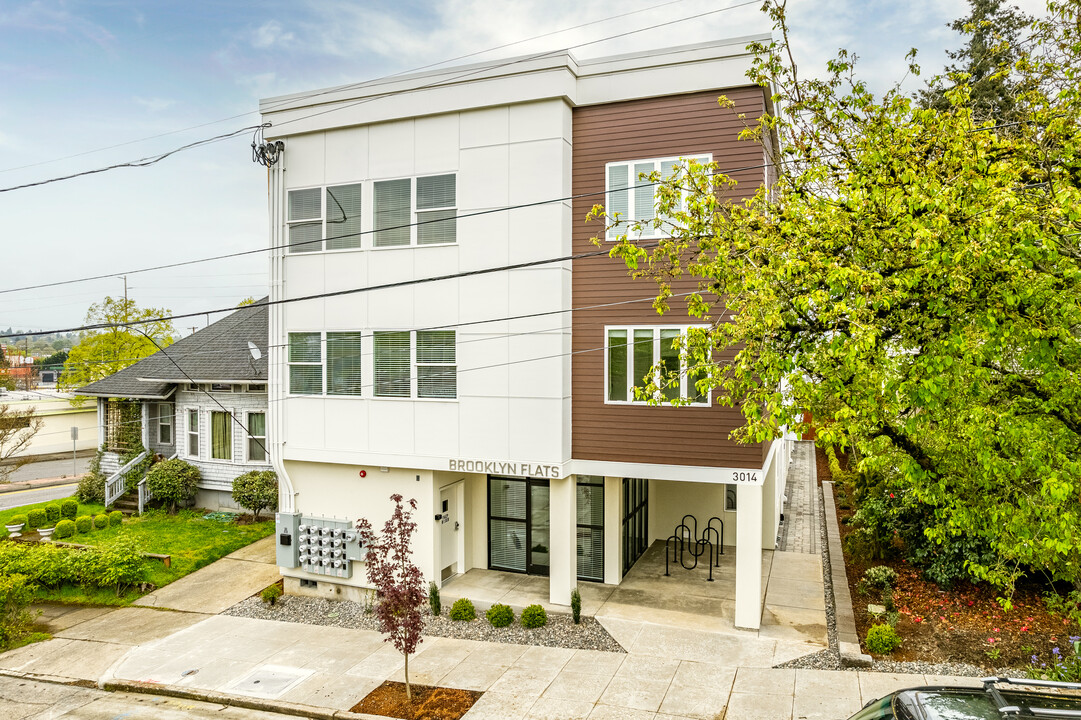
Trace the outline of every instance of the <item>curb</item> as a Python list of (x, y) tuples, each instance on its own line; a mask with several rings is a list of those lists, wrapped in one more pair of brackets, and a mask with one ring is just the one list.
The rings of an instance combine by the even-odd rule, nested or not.
[(830, 559), (834, 606), (841, 663), (845, 667), (870, 667), (873, 659), (868, 655), (862, 653), (856, 626), (837, 519), (833, 490), (833, 482), (823, 480), (822, 487), (824, 518), (826, 528), (827, 544)]
[(32, 490), (62, 485), (73, 484), (77, 484), (84, 474), (62, 478), (48, 479), (40, 482), (30, 481), (26, 481), (16, 482), (0, 485), (0, 494), (26, 490)]

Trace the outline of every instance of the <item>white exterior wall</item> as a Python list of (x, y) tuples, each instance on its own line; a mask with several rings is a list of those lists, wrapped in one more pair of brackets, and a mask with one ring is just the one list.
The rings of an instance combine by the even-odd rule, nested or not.
[[(232, 460), (219, 460), (210, 458), (210, 412), (222, 411), (222, 406), (246, 424), (248, 412), (267, 412), (267, 395), (263, 393), (238, 393), (216, 392), (211, 393), (220, 406), (205, 393), (178, 389), (175, 395), (176, 427), (176, 450), (178, 457), (198, 467), (202, 476), (198, 485), (200, 489), (231, 491), (233, 478), (251, 470), (271, 470), (270, 462), (248, 462), (247, 457), (248, 436), (244, 428), (234, 422), (232, 429)], [(199, 410), (200, 422), (199, 457), (188, 455), (188, 410)]]

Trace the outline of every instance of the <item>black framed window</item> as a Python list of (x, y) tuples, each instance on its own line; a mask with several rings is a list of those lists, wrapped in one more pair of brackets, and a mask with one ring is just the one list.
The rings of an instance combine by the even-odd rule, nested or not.
[(637, 478), (623, 478), (623, 508), (622, 531), (623, 573), (626, 574), (648, 547), (648, 480)]
[(604, 493), (603, 476), (578, 476), (576, 489), (577, 557), (577, 574), (579, 579), (602, 582), (604, 578)]

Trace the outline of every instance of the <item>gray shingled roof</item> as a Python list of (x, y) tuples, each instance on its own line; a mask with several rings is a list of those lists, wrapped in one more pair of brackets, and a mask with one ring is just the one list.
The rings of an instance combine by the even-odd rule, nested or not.
[[(268, 309), (264, 298), (255, 304), (238, 310), (160, 351), (114, 374), (75, 390), (76, 394), (94, 396), (158, 399), (171, 396), (174, 384), (192, 382), (208, 383), (267, 382)], [(253, 361), (248, 346), (251, 340), (261, 351), (261, 358)]]

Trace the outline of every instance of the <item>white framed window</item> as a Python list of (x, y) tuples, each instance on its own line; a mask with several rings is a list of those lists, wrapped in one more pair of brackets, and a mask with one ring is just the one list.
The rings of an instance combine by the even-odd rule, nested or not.
[(456, 243), (456, 174), (438, 175), (375, 181), (373, 185), (374, 226), (373, 247), (378, 248), (444, 244)]
[(290, 190), (287, 194), (287, 220), (288, 252), (293, 253), (316, 252), (323, 250), (357, 249), (361, 247), (361, 211), (362, 183)]
[(194, 409), (188, 409), (187, 413), (187, 453), (188, 457), (197, 459), (199, 456), (199, 434), (200, 430), (199, 425), (199, 411)]
[(248, 461), (254, 463), (265, 463), (267, 459), (266, 430), (266, 414), (253, 412), (247, 414), (247, 425), (248, 435), (247, 446), (248, 450), (247, 455)]
[(669, 180), (675, 173), (677, 166), (686, 167), (692, 159), (703, 165), (712, 161), (711, 153), (684, 157), (672, 157), (615, 162), (607, 163), (605, 168), (606, 186), (606, 210), (609, 215), (619, 214), (620, 221), (608, 229), (606, 239), (613, 240), (629, 232), (631, 223), (642, 221), (644, 225), (637, 237), (658, 237), (666, 234), (663, 228), (655, 228), (650, 224), (656, 217), (656, 200), (658, 185), (653, 184), (647, 177), (654, 172), (659, 172), (663, 182)]
[(332, 331), (328, 332), (311, 332), (289, 333), (288, 357), (289, 371), (289, 393), (296, 395), (349, 395), (358, 396), (363, 394), (362, 355), (362, 334), (358, 331)]
[(185, 388), (189, 391), (200, 392), (200, 385), (195, 383), (188, 383)]
[(237, 390), (232, 384), (214, 383), (210, 385), (210, 390), (214, 392), (233, 392)]
[[(708, 405), (710, 401), (709, 393), (702, 393), (695, 387), (700, 374), (688, 366), (688, 359), (680, 347), (687, 333), (687, 326), (625, 326), (621, 327), (605, 327), (606, 350), (605, 355), (605, 402), (611, 404), (647, 404), (646, 400), (636, 399), (635, 387), (646, 387), (652, 369), (658, 365), (663, 375), (678, 371), (678, 379), (665, 385), (660, 389), (657, 400), (691, 399), (692, 404)], [(654, 382), (662, 381), (659, 374)]]
[(325, 380), (326, 394), (331, 395), (348, 395), (359, 396), (363, 394), (362, 371), (362, 339), (360, 331), (343, 332), (325, 332), (326, 361)]
[(164, 445), (171, 445), (173, 441), (174, 407), (172, 403), (157, 403), (156, 410), (158, 429), (158, 443)]
[(249, 393), (267, 393), (267, 385), (264, 383), (260, 383), (258, 384), (249, 384), (245, 387), (245, 391)]
[(378, 397), (388, 397), (436, 399), (456, 399), (456, 331), (435, 330), (431, 331), (377, 331), (373, 333), (374, 379), (373, 396)]
[(323, 393), (322, 342), (320, 332), (290, 332), (288, 339), (289, 394), (297, 395), (319, 395)]
[(229, 412), (217, 411), (210, 411), (210, 458), (221, 460), (232, 460), (233, 453), (232, 446), (232, 416)]

